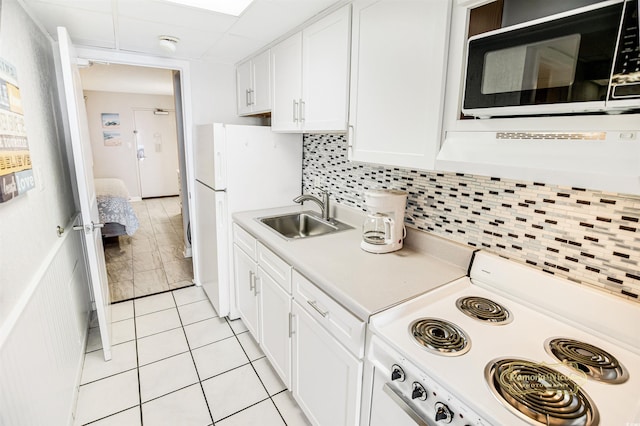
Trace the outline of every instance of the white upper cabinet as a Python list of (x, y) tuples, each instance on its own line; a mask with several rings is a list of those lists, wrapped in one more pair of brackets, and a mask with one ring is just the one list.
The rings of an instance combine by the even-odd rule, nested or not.
[(238, 65), (236, 72), (237, 76), (237, 107), (239, 115), (249, 115), (268, 112), (271, 110), (271, 76), (270, 51), (267, 50)]
[(349, 126), (349, 160), (429, 170), (434, 170), (436, 155), (440, 147), (451, 9), (451, 1), (447, 0), (356, 0), (353, 4), (351, 83)]
[(289, 132), (313, 132), (346, 131), (349, 78), (350, 12), (351, 6), (347, 5), (288, 38), (271, 49), (273, 99), (272, 118), (271, 124), (274, 131)]

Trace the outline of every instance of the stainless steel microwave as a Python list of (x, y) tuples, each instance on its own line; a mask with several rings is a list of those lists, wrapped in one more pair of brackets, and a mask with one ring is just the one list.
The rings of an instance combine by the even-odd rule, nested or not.
[(500, 116), (545, 115), (604, 112), (615, 113), (640, 109), (640, 24), (638, 0), (607, 0), (595, 4), (539, 19), (499, 29), (472, 37), (468, 41), (462, 114), (484, 118)]

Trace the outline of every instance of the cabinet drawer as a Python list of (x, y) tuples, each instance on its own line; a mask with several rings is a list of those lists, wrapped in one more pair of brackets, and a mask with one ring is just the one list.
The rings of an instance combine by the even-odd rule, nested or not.
[(262, 269), (270, 275), (274, 280), (277, 283), (289, 294), (291, 294), (291, 281), (292, 267), (280, 258), (265, 246), (259, 242), (257, 244), (257, 260)]
[(234, 243), (240, 248), (254, 260), (258, 259), (257, 258), (257, 240), (251, 235), (235, 223), (233, 225), (233, 233)]
[(365, 323), (356, 317), (311, 282), (296, 271), (293, 271), (292, 281), (293, 285), (293, 297), (311, 316), (317, 320), (339, 341), (352, 353), (361, 359), (364, 354), (364, 343)]

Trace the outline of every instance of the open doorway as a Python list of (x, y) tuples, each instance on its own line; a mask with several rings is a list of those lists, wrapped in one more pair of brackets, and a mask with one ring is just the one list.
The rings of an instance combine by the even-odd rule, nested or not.
[(94, 176), (98, 179), (117, 179), (124, 186), (139, 226), (133, 233), (123, 232), (105, 238), (104, 242), (110, 294), (112, 303), (193, 285), (193, 269), (190, 254), (188, 203), (183, 201), (185, 172), (180, 103), (179, 72), (166, 69), (115, 64), (91, 63), (80, 71), (82, 81), (94, 161)]

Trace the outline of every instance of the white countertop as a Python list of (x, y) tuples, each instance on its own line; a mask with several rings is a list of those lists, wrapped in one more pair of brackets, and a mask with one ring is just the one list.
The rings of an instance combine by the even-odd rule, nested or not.
[(292, 240), (288, 240), (256, 219), (257, 218), (314, 209), (312, 205), (307, 204), (303, 207), (298, 205), (279, 208), (235, 213), (233, 218), (236, 223), (281, 257), (285, 261), (356, 316), (364, 321), (371, 315), (466, 275), (473, 249), (423, 232), (410, 230), (404, 248), (396, 252), (384, 254), (374, 254), (363, 251), (360, 247), (363, 213), (344, 206), (336, 206), (336, 219), (353, 226), (353, 229), (320, 236)]

